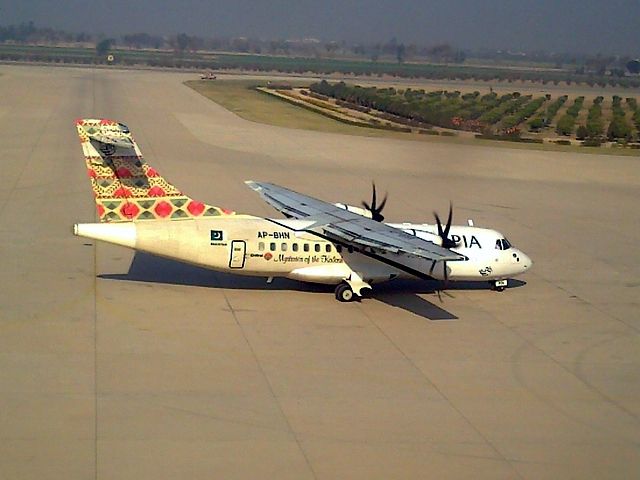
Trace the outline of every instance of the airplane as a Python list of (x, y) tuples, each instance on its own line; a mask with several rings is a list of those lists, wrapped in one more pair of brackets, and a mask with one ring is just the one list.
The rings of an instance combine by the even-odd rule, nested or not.
[(334, 285), (336, 300), (347, 302), (370, 296), (374, 285), (402, 277), (440, 280), (446, 286), (449, 281), (487, 281), (495, 291), (503, 291), (507, 285), (507, 279), (523, 273), (532, 267), (532, 260), (496, 230), (476, 227), (470, 219), (465, 226), (452, 225), (452, 206), (445, 224), (435, 213), (435, 224), (385, 223), (382, 213), (387, 197), (378, 203), (375, 183), (371, 203), (363, 202), (361, 207), (338, 203), (332, 204), (270, 183), (251, 181), (244, 182), (286, 218), (264, 218), (238, 213), (197, 201), (178, 190), (145, 161), (128, 127), (122, 123), (105, 119), (78, 119), (76, 125), (94, 195), (99, 223), (78, 223), (73, 226), (74, 235), (106, 242), (215, 270), (243, 275), (264, 276), (269, 283), (276, 277)]

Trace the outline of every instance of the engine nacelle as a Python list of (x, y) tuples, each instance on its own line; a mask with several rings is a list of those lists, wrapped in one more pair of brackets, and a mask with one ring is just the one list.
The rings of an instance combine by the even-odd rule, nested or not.
[(372, 218), (372, 212), (367, 209), (363, 208), (340, 203), (335, 203), (334, 205), (338, 207), (348, 211), (368, 218)]

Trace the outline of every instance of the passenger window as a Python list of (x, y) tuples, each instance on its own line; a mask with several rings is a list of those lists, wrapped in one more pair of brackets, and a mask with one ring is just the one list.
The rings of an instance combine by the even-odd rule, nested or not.
[(259, 251), (264, 251), (265, 249), (265, 243), (263, 242), (259, 242), (258, 247)]
[(281, 242), (281, 250), (284, 251), (282, 252), (287, 251), (287, 244), (283, 242), (282, 244)]
[(298, 250), (298, 244), (296, 243), (295, 242), (292, 246), (292, 250), (295, 252), (299, 251)]
[(320, 244), (316, 243), (314, 247), (315, 251), (315, 252), (319, 252), (321, 251), (321, 247)]
[(276, 244), (275, 242), (271, 242), (270, 245), (270, 250), (272, 251), (276, 251)]
[(331, 244), (327, 244), (325, 248), (326, 252), (329, 253), (332, 251), (332, 247)]
[(340, 245), (336, 245), (336, 249), (338, 253), (341, 253), (342, 251), (342, 246)]
[(309, 244), (305, 243), (303, 248), (304, 252), (309, 252), (310, 250), (310, 248)]

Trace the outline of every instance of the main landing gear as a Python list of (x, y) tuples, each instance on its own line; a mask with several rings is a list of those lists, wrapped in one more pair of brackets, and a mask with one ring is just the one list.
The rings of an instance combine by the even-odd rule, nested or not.
[(337, 285), (335, 291), (335, 296), (338, 301), (345, 302), (349, 302), (354, 300), (356, 295), (351, 288), (347, 283), (344, 282)]
[(503, 280), (499, 280), (491, 281), (490, 283), (492, 287), (492, 290), (494, 290), (498, 292), (502, 292), (506, 289), (507, 285), (507, 281), (508, 280), (504, 279)]
[(336, 286), (335, 293), (336, 299), (341, 302), (350, 302), (360, 298), (367, 297), (371, 294), (372, 289), (370, 285), (354, 272), (345, 280)]

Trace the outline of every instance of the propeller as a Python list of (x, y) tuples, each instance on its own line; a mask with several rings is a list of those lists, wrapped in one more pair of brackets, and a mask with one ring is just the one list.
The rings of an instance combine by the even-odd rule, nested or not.
[[(453, 217), (453, 210), (451, 202), (450, 205), (449, 212), (446, 224), (444, 228), (438, 214), (434, 210), (434, 214), (437, 224), (438, 234), (441, 239), (442, 243), (441, 242), (442, 247), (450, 249), (458, 246), (460, 244), (449, 237), (449, 233), (451, 228)], [(444, 285), (445, 290), (448, 285), (448, 274), (447, 263), (445, 260), (443, 263)], [(435, 261), (431, 268), (433, 270), (435, 263)]]
[(384, 197), (378, 206), (377, 203), (377, 196), (376, 187), (374, 182), (372, 182), (372, 200), (370, 206), (366, 201), (362, 201), (362, 205), (369, 211), (371, 211), (372, 219), (381, 223), (384, 219), (384, 217), (381, 213), (384, 208), (387, 201), (387, 193), (385, 193)]
[(450, 203), (448, 218), (445, 226), (443, 229), (442, 223), (437, 213), (434, 210), (434, 214), (437, 224), (438, 234), (442, 241), (441, 245), (445, 248), (454, 248), (460, 244), (449, 238), (449, 234), (452, 222), (452, 204)]

